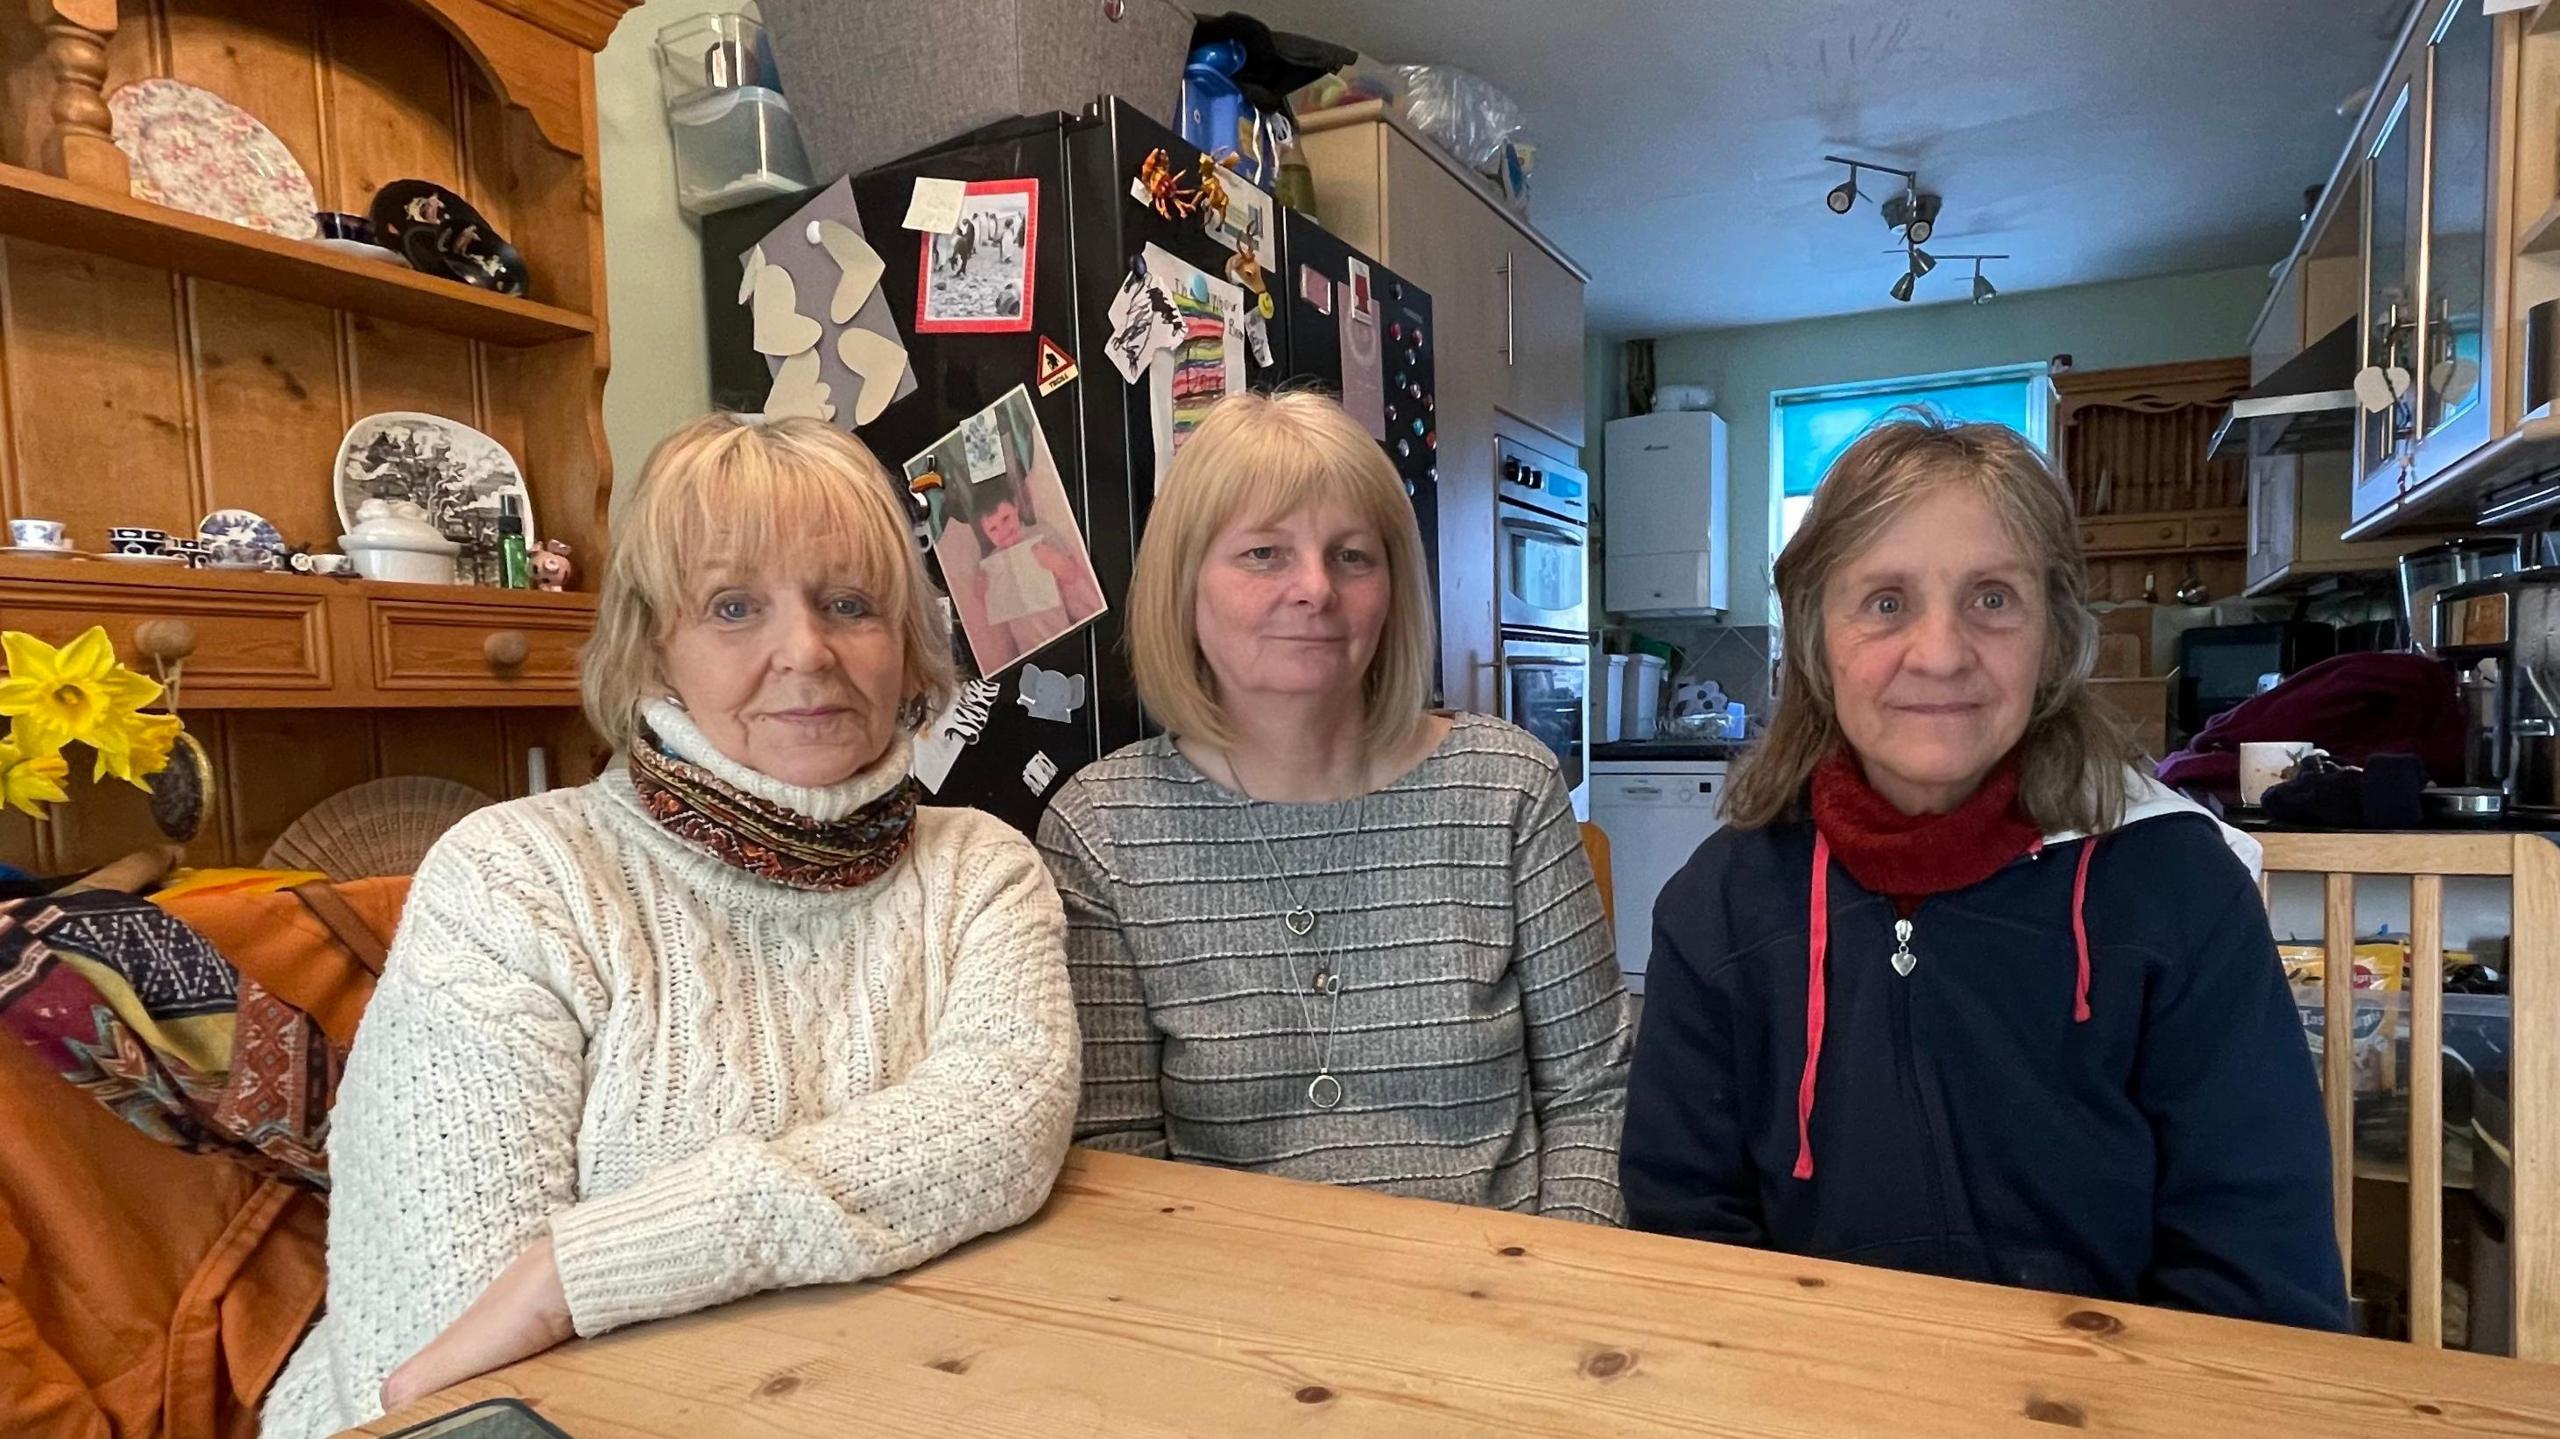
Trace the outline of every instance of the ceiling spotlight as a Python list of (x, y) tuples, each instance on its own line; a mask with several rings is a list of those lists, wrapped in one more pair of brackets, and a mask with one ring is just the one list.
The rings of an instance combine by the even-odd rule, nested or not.
[(1909, 271), (1916, 276), (1926, 276), (1937, 266), (1937, 261), (1925, 251), (1920, 249), (1915, 244), (1908, 249)]
[(1890, 288), (1890, 295), (1897, 302), (1908, 303), (1912, 297), (1917, 276), (1915, 272), (1907, 271), (1895, 280)]
[(1861, 166), (1850, 162), (1841, 162), (1849, 164), (1849, 178), (1833, 188), (1826, 194), (1826, 205), (1833, 214), (1848, 214), (1858, 197), (1857, 179)]
[(1974, 261), (1974, 273), (1972, 281), (1972, 303), (1976, 305), (1984, 304), (1998, 293), (1995, 286), (1981, 273), (1982, 260), (1978, 258)]
[(1907, 184), (1905, 191), (1884, 201), (1881, 210), (1888, 227), (1903, 231), (1905, 239), (1913, 245), (1926, 243), (1934, 233), (1934, 222), (1940, 211), (1942, 200), (1938, 194), (1917, 192), (1915, 187)]

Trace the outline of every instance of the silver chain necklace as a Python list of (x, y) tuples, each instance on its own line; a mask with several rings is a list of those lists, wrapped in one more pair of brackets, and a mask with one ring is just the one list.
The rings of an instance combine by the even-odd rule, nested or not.
[[(1337, 968), (1325, 962), (1338, 948), (1317, 950), (1318, 967), (1314, 970), (1307, 990), (1299, 989), (1294, 970), (1284, 961), (1285, 988), (1294, 995), (1312, 1045), (1315, 1028), (1308, 990), (1328, 998), (1326, 1029), (1317, 1052), (1318, 1070), (1306, 1089), (1308, 1101), (1320, 1110), (1333, 1110), (1343, 1101), (1344, 1091), (1331, 1066), (1338, 1029), (1342, 978)], [(1233, 790), (1244, 798), (1240, 805), (1271, 867), (1273, 881), (1293, 904), (1281, 919), (1294, 954), (1296, 940), (1309, 936), (1320, 916), (1301, 892), (1291, 892), (1275, 849), (1259, 820), (1255, 800), (1242, 781), (1231, 756), (1222, 756)], [(1365, 835), (1365, 819), (1362, 815), (1355, 827), (1354, 850)]]

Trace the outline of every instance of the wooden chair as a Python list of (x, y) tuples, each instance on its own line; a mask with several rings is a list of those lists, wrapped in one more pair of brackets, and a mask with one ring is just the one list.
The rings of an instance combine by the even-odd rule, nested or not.
[(1614, 925), (1614, 909), (1610, 843), (1607, 833), (1593, 821), (1580, 821), (1579, 826), (1580, 837), (1595, 876), (1604, 912), (1604, 920)]
[(2560, 847), (2539, 836), (2452, 834), (2264, 835), (2269, 896), (2278, 874), (2312, 874), (2324, 877), (2322, 1082), (2331, 1144), (2335, 1225), (2352, 1275), (2355, 1187), (2354, 1044), (2325, 1038), (2352, 1034), (2356, 892), (2359, 875), (2407, 879), (2410, 951), (2405, 984), (2409, 1035), (2408, 1253), (2410, 1337), (2424, 1348), (2441, 1345), (2443, 1276), (2443, 898), (2447, 877), (2504, 878), (2511, 891), (2511, 1188), (2508, 1223), (2514, 1345), (2518, 1357), (2560, 1362)]

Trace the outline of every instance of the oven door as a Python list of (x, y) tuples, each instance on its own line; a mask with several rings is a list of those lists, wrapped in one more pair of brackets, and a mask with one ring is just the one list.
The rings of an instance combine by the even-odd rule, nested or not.
[(1501, 717), (1529, 733), (1555, 755), (1578, 820), (1588, 818), (1587, 743), (1588, 692), (1591, 669), (1589, 645), (1506, 635), (1500, 638), (1497, 685)]
[(1499, 599), (1498, 620), (1501, 627), (1560, 631), (1571, 634), (1587, 633), (1587, 537), (1583, 526), (1507, 502), (1497, 505), (1496, 561)]

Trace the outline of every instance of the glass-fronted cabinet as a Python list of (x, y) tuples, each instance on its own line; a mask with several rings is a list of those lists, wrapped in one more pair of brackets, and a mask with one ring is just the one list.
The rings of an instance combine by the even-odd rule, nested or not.
[[(2414, 378), (2418, 319), (2418, 251), (2414, 234), (2413, 136), (2423, 116), (2413, 102), (2412, 65), (2394, 76), (2383, 123), (2367, 150), (2366, 171), (2364, 326), (2363, 362), (2367, 368)], [(2408, 457), (2407, 443), (2415, 434), (2417, 399), (2414, 384), (2384, 408), (2364, 410), (2359, 425), (2354, 512), (2359, 518), (2391, 502), (2403, 489)]]
[(2435, 32), (2426, 59), (2425, 259), (2419, 439), (2413, 483), (2420, 483), (2487, 441), (2492, 421), (2490, 358), (2483, 341), (2488, 298), (2494, 22), (2479, 0), (2457, 0)]

